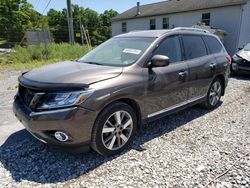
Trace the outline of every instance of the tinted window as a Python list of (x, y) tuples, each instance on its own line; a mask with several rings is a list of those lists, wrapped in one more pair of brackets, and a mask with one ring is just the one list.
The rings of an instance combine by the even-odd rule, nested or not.
[(223, 52), (224, 50), (222, 46), (216, 38), (212, 37), (204, 36), (206, 37), (203, 37), (209, 49), (209, 50), (212, 54), (217, 53)]
[(170, 62), (178, 62), (182, 60), (182, 56), (180, 43), (179, 38), (178, 36), (172, 36), (174, 37), (169, 37), (162, 42), (157, 49), (156, 48), (155, 54), (160, 55), (164, 55), (169, 57), (170, 58)]
[(187, 59), (192, 59), (201, 57), (207, 55), (206, 47), (205, 46), (204, 42), (201, 37), (202, 36), (183, 36), (183, 41), (184, 45), (185, 53)]
[(211, 14), (209, 13), (203, 13), (202, 16), (202, 23), (205, 23), (205, 25), (210, 25), (210, 20)]
[(154, 19), (150, 19), (150, 30), (155, 30), (156, 28), (156, 20)]
[(163, 18), (162, 22), (163, 26), (162, 25), (163, 29), (169, 29), (169, 18)]
[(128, 23), (124, 22), (122, 24), (122, 32), (127, 32), (127, 24)]

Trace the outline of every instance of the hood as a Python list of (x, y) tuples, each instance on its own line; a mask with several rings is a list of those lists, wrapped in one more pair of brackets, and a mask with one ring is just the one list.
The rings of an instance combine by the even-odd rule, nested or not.
[(246, 51), (243, 49), (244, 50), (239, 50), (241, 51), (237, 52), (237, 55), (244, 59), (248, 61), (250, 61), (250, 51)]
[(88, 85), (104, 80), (110, 79), (119, 76), (122, 72), (123, 68), (119, 67), (104, 66), (91, 64), (82, 63), (70, 61), (66, 62), (58, 63), (42, 67), (42, 68), (35, 69), (23, 75), (23, 79), (29, 80), (35, 83), (40, 82), (38, 83), (57, 84), (83, 84)]

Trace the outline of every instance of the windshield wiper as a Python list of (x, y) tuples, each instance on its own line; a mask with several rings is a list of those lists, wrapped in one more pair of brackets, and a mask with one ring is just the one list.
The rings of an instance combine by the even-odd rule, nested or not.
[(84, 63), (97, 65), (103, 65), (103, 64), (96, 62), (82, 62)]

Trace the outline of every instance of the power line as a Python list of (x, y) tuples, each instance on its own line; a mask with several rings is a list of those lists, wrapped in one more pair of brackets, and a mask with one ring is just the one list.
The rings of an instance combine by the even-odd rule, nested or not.
[(42, 13), (43, 15), (44, 13), (50, 4), (52, 0), (49, 0), (45, 8)]
[(36, 9), (37, 9), (39, 5), (41, 0), (38, 0), (38, 2), (35, 8)]

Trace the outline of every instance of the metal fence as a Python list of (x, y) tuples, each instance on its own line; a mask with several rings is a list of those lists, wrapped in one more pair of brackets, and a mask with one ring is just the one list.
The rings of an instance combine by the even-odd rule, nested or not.
[(27, 31), (26, 33), (27, 45), (39, 45), (43, 43), (43, 44), (48, 45), (52, 40), (51, 35), (49, 31)]

